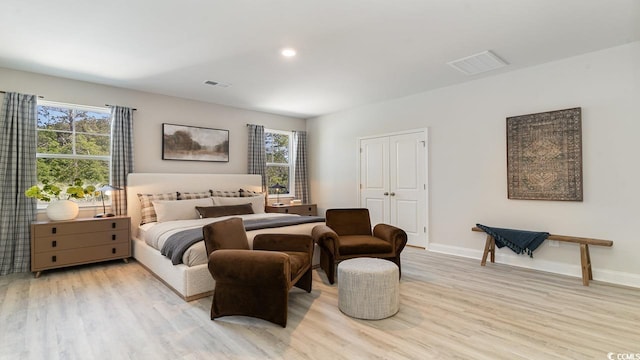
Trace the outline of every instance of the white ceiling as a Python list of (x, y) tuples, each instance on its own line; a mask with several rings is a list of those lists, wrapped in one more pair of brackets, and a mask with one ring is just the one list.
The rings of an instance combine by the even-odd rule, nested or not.
[[(284, 115), (306, 118), (329, 113), (364, 104), (407, 95), (640, 40), (640, 0), (226, 0), (116, 0), (102, 1), (80, 0), (3, 0), (0, 5), (0, 67), (16, 69)], [(482, 75), (468, 76), (451, 69), (446, 62), (490, 49), (511, 65)], [(291, 59), (282, 58), (279, 51), (288, 46), (296, 48), (299, 55)], [(231, 83), (226, 89), (202, 84), (207, 80)]]

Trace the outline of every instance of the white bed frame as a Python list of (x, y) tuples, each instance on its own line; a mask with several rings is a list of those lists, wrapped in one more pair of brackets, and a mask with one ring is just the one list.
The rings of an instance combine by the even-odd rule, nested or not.
[(151, 194), (173, 192), (205, 192), (209, 190), (231, 190), (236, 191), (241, 188), (246, 190), (261, 191), (261, 179), (260, 175), (236, 174), (180, 174), (158, 173), (132, 173), (128, 175), (127, 194), (127, 204), (128, 212), (132, 222), (133, 257), (147, 269), (186, 301), (193, 300), (211, 295), (214, 288), (214, 282), (208, 270), (207, 264), (198, 265), (190, 267), (183, 264), (173, 265), (170, 260), (138, 238), (138, 226), (140, 222), (140, 203), (137, 196), (138, 193)]

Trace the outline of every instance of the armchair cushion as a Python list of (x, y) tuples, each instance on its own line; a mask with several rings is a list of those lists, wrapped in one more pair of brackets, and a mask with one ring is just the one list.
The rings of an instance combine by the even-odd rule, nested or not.
[(353, 235), (349, 236), (340, 236), (339, 247), (339, 254), (343, 255), (364, 254), (389, 253), (393, 252), (393, 246), (389, 242), (372, 236), (362, 235)]
[(277, 251), (285, 253), (290, 256), (291, 274), (291, 280), (293, 280), (303, 272), (310, 268), (313, 254), (313, 240), (309, 235), (295, 234), (259, 234), (254, 237), (253, 244), (253, 250), (260, 250)]
[(295, 277), (299, 276), (304, 271), (310, 268), (311, 263), (308, 254), (301, 252), (284, 252), (289, 256), (291, 279), (289, 280), (293, 281)]

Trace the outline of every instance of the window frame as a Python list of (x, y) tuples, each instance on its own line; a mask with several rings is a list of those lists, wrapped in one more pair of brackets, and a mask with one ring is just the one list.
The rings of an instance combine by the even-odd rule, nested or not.
[[(281, 163), (274, 163), (266, 162), (266, 167), (272, 166), (285, 167), (289, 167), (289, 184), (286, 184), (287, 188), (287, 192), (278, 194), (269, 194), (268, 189), (267, 189), (268, 199), (274, 199), (278, 197), (295, 197), (295, 191), (294, 186), (295, 182), (295, 167), (293, 147), (293, 131), (278, 130), (274, 129), (270, 129), (264, 128), (265, 138), (267, 133), (286, 135), (289, 139), (288, 143), (288, 147), (289, 159), (287, 164)], [(269, 184), (267, 179), (267, 188), (272, 184)], [(265, 142), (265, 148), (266, 146), (266, 140)]]
[[(73, 154), (49, 153), (43, 153), (36, 151), (36, 159), (66, 159), (89, 160), (106, 161), (108, 165), (109, 176), (108, 183), (111, 184), (111, 171), (112, 165), (111, 156), (112, 134), (102, 134), (77, 131), (74, 122), (71, 136), (73, 145), (72, 148)], [(76, 141), (78, 135), (103, 136), (109, 137), (109, 155), (87, 155), (77, 154)], [(111, 111), (108, 107), (103, 107), (83, 105), (67, 103), (38, 99), (37, 104), (37, 109), (41, 106), (64, 108), (72, 109), (75, 111), (81, 111), (103, 113), (110, 115)], [(102, 207), (102, 199), (99, 199), (99, 205), (96, 201), (88, 202), (79, 202), (78, 205), (81, 208)], [(38, 201), (37, 208), (42, 210), (48, 206), (47, 202)], [(36, 116), (36, 140), (40, 131), (45, 131), (38, 127), (38, 119)], [(104, 200), (105, 205), (111, 205), (111, 199), (110, 196)], [(45, 130), (54, 132), (69, 133), (65, 131), (53, 130)]]

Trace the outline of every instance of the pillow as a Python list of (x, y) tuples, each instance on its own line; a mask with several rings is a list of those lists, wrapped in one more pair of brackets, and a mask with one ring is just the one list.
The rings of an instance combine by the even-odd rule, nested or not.
[(263, 194), (259, 196), (238, 198), (236, 197), (212, 197), (214, 205), (239, 205), (249, 203), (252, 205), (253, 212), (257, 214), (264, 213), (264, 208), (265, 198)]
[(241, 195), (239, 191), (219, 190), (209, 190), (211, 196), (218, 197), (240, 197)]
[(201, 206), (209, 206), (213, 205), (211, 198), (205, 198), (203, 199), (181, 200), (154, 200), (152, 201), (157, 217), (157, 222), (163, 222), (175, 220), (181, 220), (198, 219), (200, 214), (196, 211), (196, 207)]
[(156, 213), (154, 207), (152, 203), (153, 200), (177, 200), (177, 192), (171, 192), (173, 193), (157, 194), (137, 194), (141, 205), (140, 211), (141, 215), (141, 220), (140, 225), (157, 221)]
[(201, 207), (197, 206), (196, 209), (199, 214), (201, 218), (212, 218), (226, 216), (236, 215), (253, 214), (254, 212), (251, 203), (245, 203), (247, 204), (235, 205), (226, 205), (205, 207)]
[(210, 192), (206, 191), (208, 192), (186, 192), (184, 193), (178, 192), (178, 200), (185, 200), (196, 199), (207, 198), (211, 197), (211, 196)]

